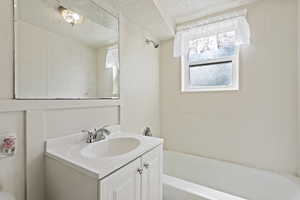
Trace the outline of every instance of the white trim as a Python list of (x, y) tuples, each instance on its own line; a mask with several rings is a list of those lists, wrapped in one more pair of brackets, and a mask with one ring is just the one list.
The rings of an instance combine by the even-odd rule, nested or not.
[(189, 88), (181, 92), (184, 93), (192, 93), (207, 92), (221, 92), (225, 91), (223, 92), (230, 91), (239, 91), (239, 88), (230, 87), (226, 87), (222, 88), (223, 87), (220, 87), (216, 88), (201, 88), (203, 89), (197, 88), (198, 89), (194, 88)]
[(17, 111), (38, 110), (49, 110), (64, 109), (83, 108), (104, 107), (116, 107), (121, 105), (121, 103), (119, 99), (115, 100), (0, 100), (0, 112), (12, 112)]
[(218, 62), (228, 61), (232, 61), (234, 60), (236, 56), (228, 56), (226, 57), (214, 59), (209, 59), (205, 61), (195, 62), (191, 62), (190, 65), (194, 65), (201, 64), (199, 65), (204, 64), (208, 64)]
[(247, 199), (229, 194), (229, 193), (222, 192), (202, 185), (193, 183), (188, 181), (171, 176), (165, 175), (163, 175), (163, 182), (164, 186), (168, 186), (174, 188), (178, 190), (182, 193), (186, 193), (195, 197), (195, 199), (201, 199), (218, 200), (216, 199), (225, 200), (247, 200)]

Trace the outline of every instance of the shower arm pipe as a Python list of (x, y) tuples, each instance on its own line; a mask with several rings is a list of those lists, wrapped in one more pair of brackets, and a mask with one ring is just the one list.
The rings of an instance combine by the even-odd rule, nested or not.
[(154, 48), (158, 48), (160, 46), (159, 43), (157, 43), (154, 41), (150, 39), (146, 38), (145, 42), (149, 45), (151, 43), (152, 44)]

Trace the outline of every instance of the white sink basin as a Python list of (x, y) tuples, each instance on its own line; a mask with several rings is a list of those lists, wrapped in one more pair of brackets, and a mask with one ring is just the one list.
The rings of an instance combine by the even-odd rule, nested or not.
[(114, 132), (104, 140), (90, 144), (86, 143), (87, 134), (80, 133), (58, 138), (48, 139), (46, 145), (46, 156), (48, 157), (64, 163), (92, 177), (99, 179), (104, 177), (139, 157), (144, 153), (154, 148), (163, 143), (162, 139), (151, 137), (147, 137), (136, 134), (131, 134), (116, 131)]
[(94, 158), (109, 157), (113, 157), (122, 155), (130, 152), (137, 148), (140, 144), (139, 140), (135, 138), (123, 137), (119, 137), (121, 138), (115, 138), (90, 144), (86, 146), (80, 150), (80, 154), (84, 157), (94, 159)]

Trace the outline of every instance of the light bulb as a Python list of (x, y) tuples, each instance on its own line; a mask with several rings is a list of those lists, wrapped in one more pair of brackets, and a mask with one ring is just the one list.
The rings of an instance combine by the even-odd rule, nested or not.
[(83, 16), (82, 16), (75, 12), (71, 10), (65, 8), (61, 6), (57, 9), (59, 10), (61, 15), (66, 22), (71, 24), (73, 25), (78, 24), (82, 24), (83, 22)]

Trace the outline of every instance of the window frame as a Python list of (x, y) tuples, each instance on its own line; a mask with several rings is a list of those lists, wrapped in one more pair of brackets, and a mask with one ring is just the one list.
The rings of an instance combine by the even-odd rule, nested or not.
[[(187, 53), (181, 57), (181, 92), (185, 93), (192, 92), (204, 92), (225, 91), (238, 91), (239, 89), (239, 56), (240, 48), (236, 45), (234, 55), (221, 58), (206, 60), (208, 61), (194, 62), (188, 65), (188, 53)], [(233, 80), (232, 81), (232, 85), (228, 86), (191, 86), (190, 81), (190, 65), (194, 65), (199, 64), (199, 65), (215, 63), (216, 62), (226, 62), (231, 60), (232, 64), (232, 76)]]

